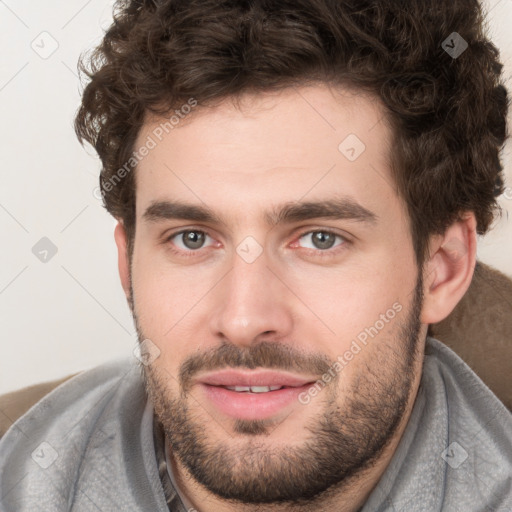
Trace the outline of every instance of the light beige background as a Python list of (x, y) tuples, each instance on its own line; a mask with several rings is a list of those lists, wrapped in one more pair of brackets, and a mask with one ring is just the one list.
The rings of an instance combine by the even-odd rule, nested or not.
[[(136, 343), (132, 320), (119, 282), (113, 233), (115, 222), (102, 208), (93, 191), (97, 185), (99, 162), (90, 148), (87, 154), (74, 137), (72, 120), (80, 99), (80, 88), (75, 68), (79, 54), (97, 43), (111, 18), (111, 1), (99, 0), (44, 1), (2, 0), (0, 4), (0, 32), (2, 36), (2, 55), (0, 73), (0, 104), (1, 108), (0, 223), (2, 242), (0, 273), (0, 326), (1, 332), (0, 393), (34, 383), (52, 379), (92, 367), (119, 356), (131, 356)], [(507, 171), (508, 189), (501, 201), (503, 215), (490, 234), (479, 241), (478, 258), (512, 276), (512, 166), (509, 143), (503, 156)], [(488, 11), (491, 38), (501, 50), (509, 89), (512, 81), (512, 4), (509, 0), (491, 0), (484, 3)], [(58, 248), (58, 253), (44, 264), (33, 255), (32, 247), (43, 237), (48, 237)], [(44, 59), (41, 55), (53, 49), (58, 44), (53, 54)]]

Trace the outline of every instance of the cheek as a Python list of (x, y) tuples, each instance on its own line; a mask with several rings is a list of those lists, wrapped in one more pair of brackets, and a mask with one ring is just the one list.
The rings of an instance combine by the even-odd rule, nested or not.
[(150, 255), (149, 251), (145, 254), (141, 252), (134, 261), (132, 275), (135, 309), (139, 325), (145, 337), (150, 339), (160, 349), (160, 356), (156, 364), (167, 369), (171, 374), (175, 375), (180, 364), (190, 352), (205, 345), (206, 337), (202, 338), (197, 328), (198, 324), (206, 325), (205, 320), (206, 316), (200, 306), (201, 300), (206, 296), (213, 285), (207, 272), (200, 274), (195, 268), (179, 269), (172, 267), (159, 256)]
[(379, 251), (367, 258), (336, 268), (319, 268), (307, 272), (297, 271), (291, 278), (295, 285), (294, 291), (308, 307), (303, 312), (316, 326), (316, 338), (323, 345), (320, 350), (335, 357), (343, 353), (358, 336), (362, 339), (372, 339), (370, 332), (376, 337), (396, 335), (396, 324), (402, 321), (405, 313), (412, 299), (416, 280), (416, 267), (411, 255), (404, 257), (403, 251)]
[(199, 291), (197, 286), (198, 280), (191, 280), (184, 274), (178, 270), (171, 268), (162, 256), (159, 251), (153, 251), (149, 248), (139, 250), (134, 258), (132, 269), (132, 279), (136, 309), (139, 317), (139, 321), (151, 329), (156, 337), (161, 338), (186, 312), (191, 307), (190, 303)]

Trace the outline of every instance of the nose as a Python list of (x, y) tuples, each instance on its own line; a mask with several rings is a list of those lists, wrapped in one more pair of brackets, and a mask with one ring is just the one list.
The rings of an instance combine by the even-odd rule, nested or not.
[(293, 294), (277, 271), (273, 270), (264, 251), (254, 262), (249, 263), (235, 253), (232, 268), (215, 288), (215, 294), (209, 298), (214, 301), (210, 325), (211, 331), (214, 336), (230, 343), (240, 346), (248, 346), (263, 341), (275, 341), (289, 336), (293, 328), (293, 310), (295, 303)]

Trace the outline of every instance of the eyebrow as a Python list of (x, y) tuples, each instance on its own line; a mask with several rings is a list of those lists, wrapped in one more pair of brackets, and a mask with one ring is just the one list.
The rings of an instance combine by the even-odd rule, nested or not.
[[(352, 220), (373, 225), (377, 223), (378, 215), (349, 198), (333, 198), (315, 202), (287, 202), (264, 213), (264, 220), (271, 227), (281, 224), (291, 223), (320, 218), (327, 218), (339, 220)], [(145, 211), (142, 217), (144, 221), (153, 222), (176, 219), (215, 224), (223, 224), (223, 220), (208, 207), (200, 205), (194, 205), (178, 201), (154, 201)]]

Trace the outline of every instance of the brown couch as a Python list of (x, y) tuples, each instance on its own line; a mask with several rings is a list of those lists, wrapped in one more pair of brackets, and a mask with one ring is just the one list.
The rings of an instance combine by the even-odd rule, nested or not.
[[(512, 279), (489, 266), (478, 261), (470, 288), (454, 310), (445, 320), (429, 327), (429, 334), (437, 338), (455, 351), (480, 377), (501, 401), (512, 411)], [(32, 386), (0, 396), (0, 436), (2, 436), (12, 423), (45, 395), (57, 386), (74, 375), (70, 375), (61, 379)]]

